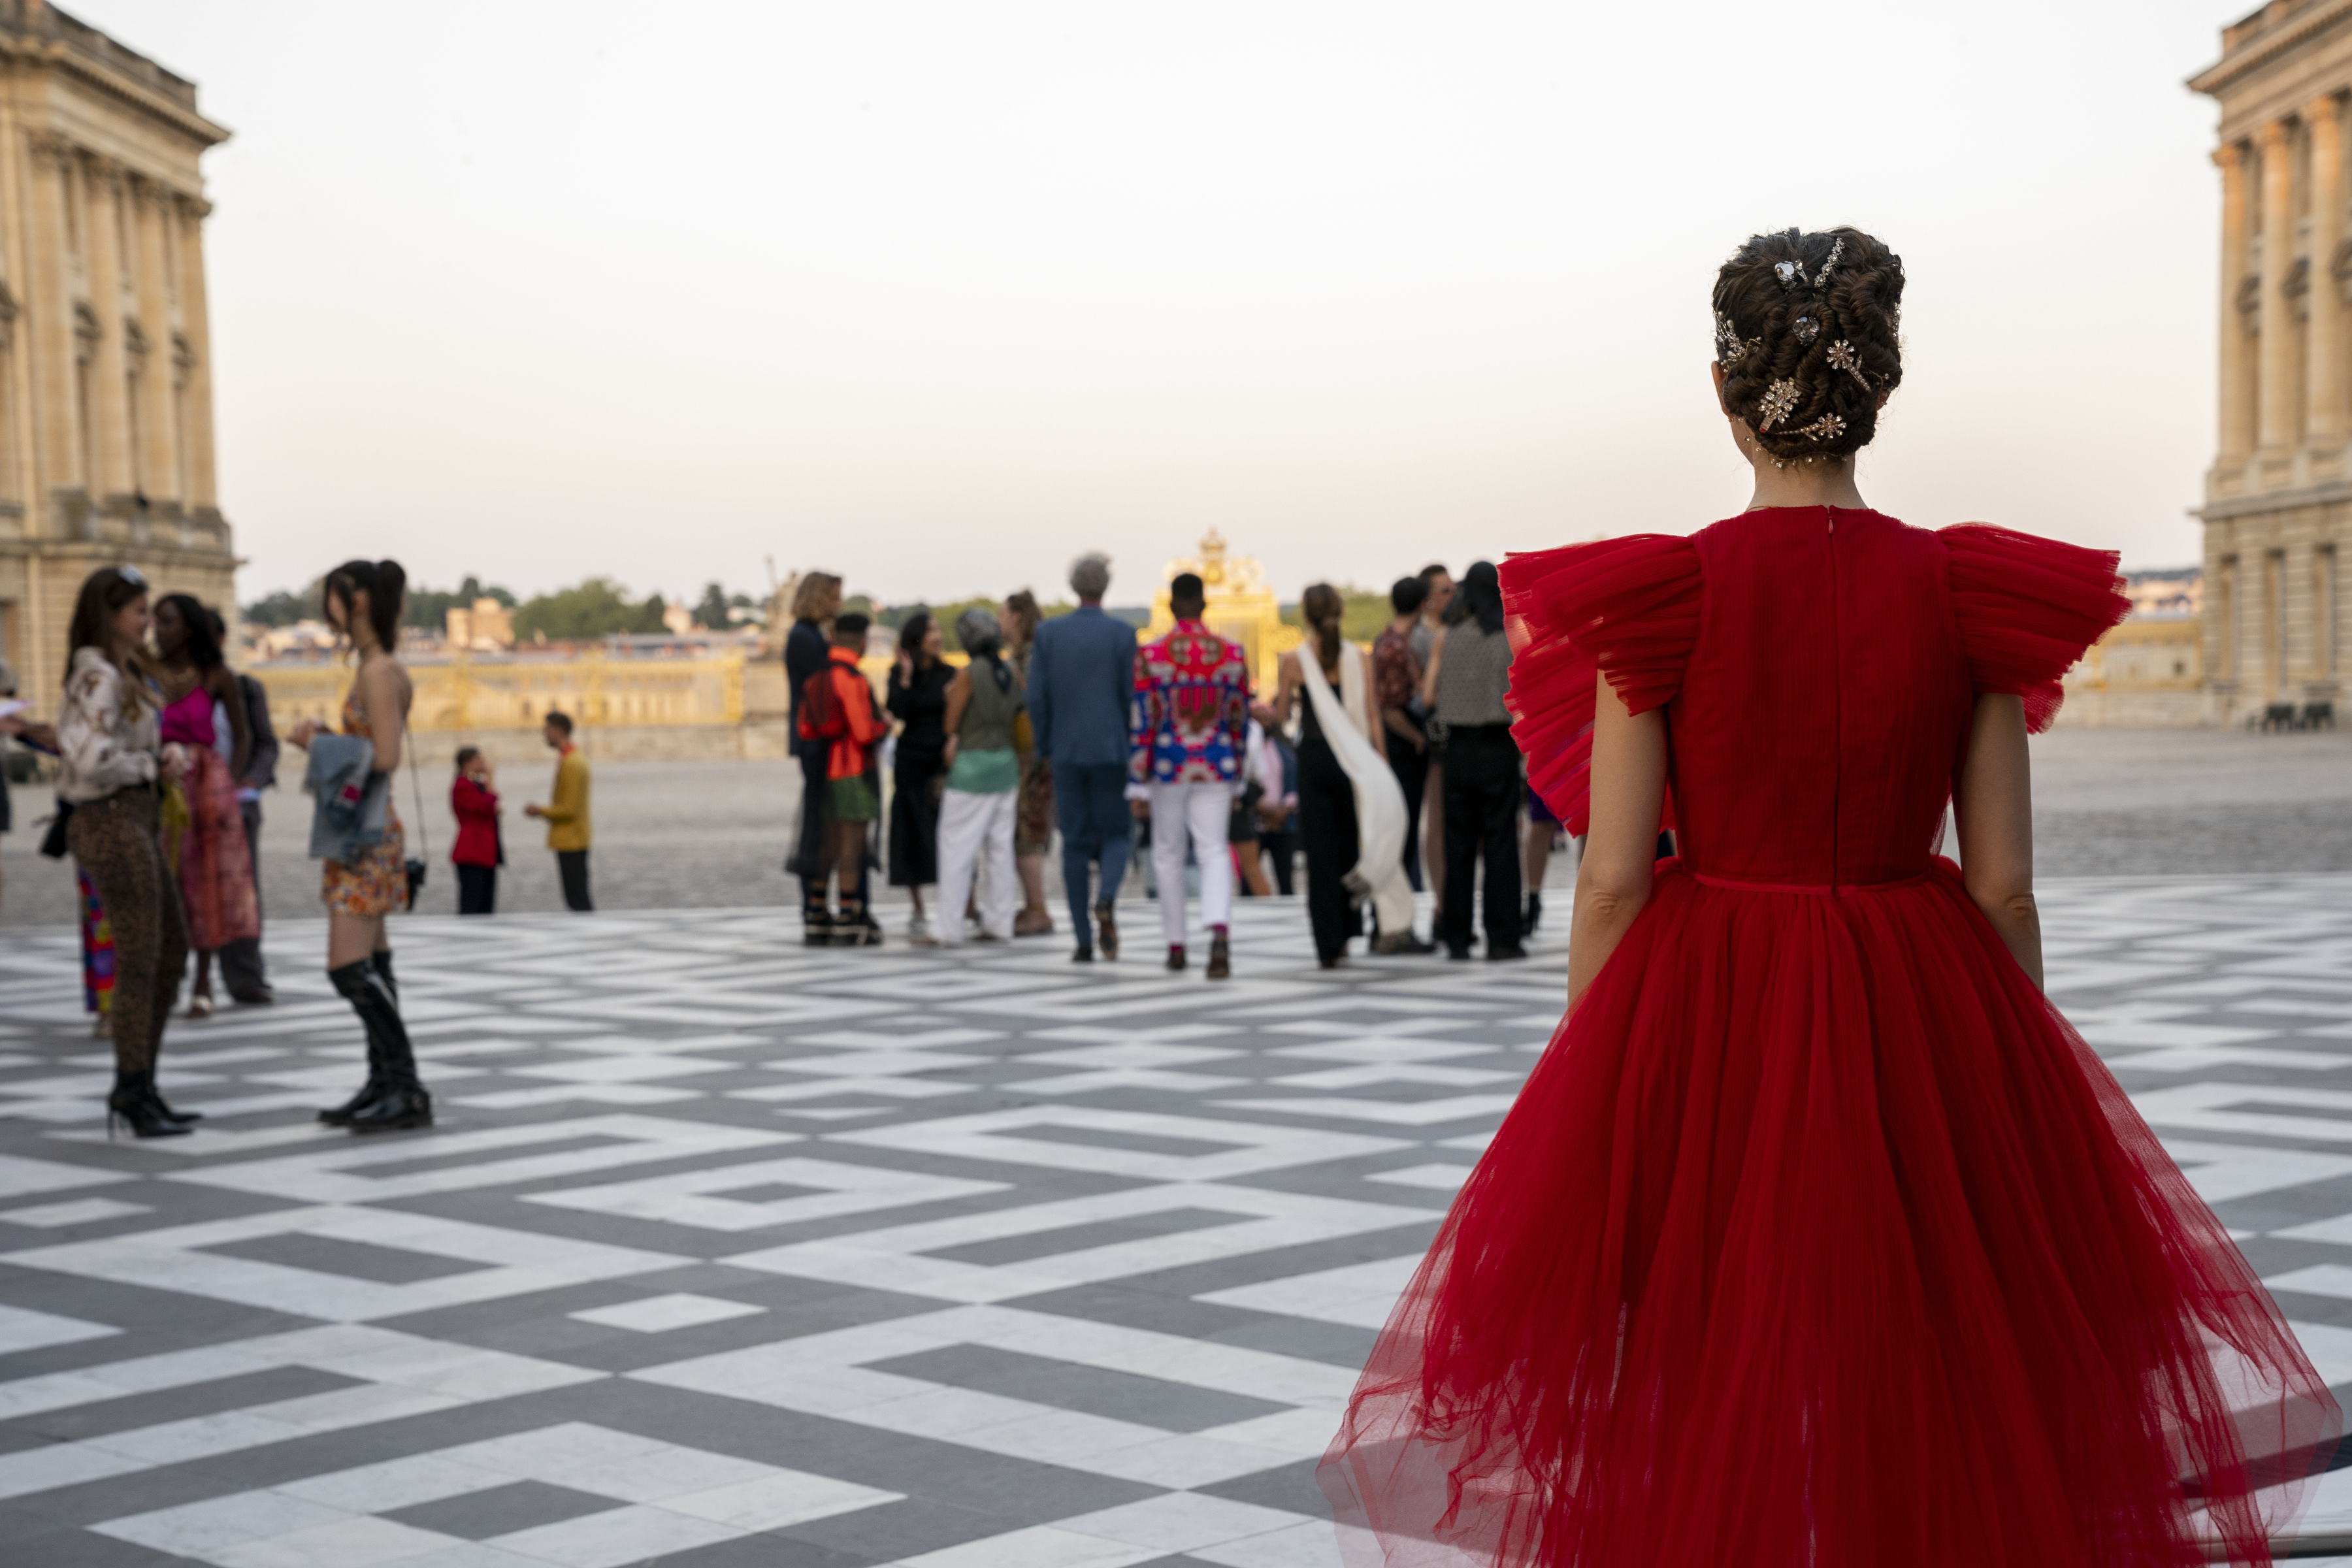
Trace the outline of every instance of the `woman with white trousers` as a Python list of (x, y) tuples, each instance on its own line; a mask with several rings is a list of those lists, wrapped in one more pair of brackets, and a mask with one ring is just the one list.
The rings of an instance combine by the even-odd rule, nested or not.
[(961, 942), (964, 912), (976, 871), (981, 882), (977, 900), (983, 941), (1011, 941), (1019, 887), (1014, 860), (1014, 834), (1020, 773), (1013, 723), (1023, 708), (1024, 691), (1003, 653), (1000, 620), (976, 606), (959, 616), (955, 630), (969, 660), (948, 688), (945, 717), (947, 776), (938, 830), (940, 918), (934, 934), (942, 947)]

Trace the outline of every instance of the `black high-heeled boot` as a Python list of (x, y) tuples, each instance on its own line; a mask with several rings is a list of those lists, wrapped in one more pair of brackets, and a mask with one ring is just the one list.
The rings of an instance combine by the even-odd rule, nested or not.
[(362, 960), (330, 972), (330, 979), (358, 1014), (368, 1036), (372, 1072), (370, 1081), (352, 1103), (336, 1110), (334, 1122), (359, 1133), (429, 1126), (433, 1121), (430, 1099), (416, 1075), (413, 1051), (390, 986), (373, 961)]
[(399, 986), (394, 973), (392, 951), (388, 949), (372, 952), (370, 961), (376, 973), (381, 976), (391, 994), (395, 1009), (399, 1004)]
[(118, 1070), (115, 1085), (108, 1100), (108, 1127), (110, 1137), (117, 1118), (128, 1125), (135, 1136), (142, 1139), (184, 1135), (193, 1131), (189, 1121), (172, 1115), (154, 1089), (152, 1071), (130, 1072)]

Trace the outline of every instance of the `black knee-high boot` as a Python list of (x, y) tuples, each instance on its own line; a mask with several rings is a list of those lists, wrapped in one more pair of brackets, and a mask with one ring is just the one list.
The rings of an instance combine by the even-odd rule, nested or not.
[(390, 949), (373, 951), (370, 962), (391, 993), (396, 1009), (399, 1003), (399, 986), (394, 973), (393, 956)]
[(360, 1017), (368, 1037), (372, 1079), (356, 1104), (337, 1110), (335, 1122), (358, 1132), (404, 1129), (432, 1124), (431, 1100), (416, 1076), (413, 1050), (390, 985), (374, 962), (363, 960), (330, 972), (329, 977)]

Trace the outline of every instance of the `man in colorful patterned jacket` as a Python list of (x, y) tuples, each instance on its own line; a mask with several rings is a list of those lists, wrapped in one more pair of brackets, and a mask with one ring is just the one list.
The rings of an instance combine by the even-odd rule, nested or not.
[(1245, 651), (1240, 644), (1220, 637), (1204, 626), (1205, 591), (1200, 576), (1186, 572), (1171, 584), (1171, 608), (1176, 625), (1166, 636), (1140, 649), (1136, 658), (1129, 786), (1139, 813), (1148, 800), (1155, 876), (1171, 971), (1186, 968), (1185, 847), (1189, 838), (1200, 869), (1202, 913), (1212, 937), (1207, 976), (1222, 980), (1231, 973), (1227, 929), (1233, 902), (1234, 866), (1228, 840), (1232, 803), (1242, 771), (1247, 731), (1250, 688)]

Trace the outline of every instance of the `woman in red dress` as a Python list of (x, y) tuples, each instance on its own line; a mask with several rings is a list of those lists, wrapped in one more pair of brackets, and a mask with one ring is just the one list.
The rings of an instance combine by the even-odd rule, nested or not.
[[(1976, 523), (1924, 531), (1865, 508), (1851, 462), (1899, 378), (1900, 260), (1864, 233), (1757, 236), (1722, 268), (1716, 288), (1717, 398), (1757, 482), (1749, 509), (1690, 536), (1640, 535), (1512, 558), (1502, 573), (1516, 647), (1511, 706), (1534, 785), (1587, 844), (1575, 894), (1568, 1016), (1461, 1194), (1376, 1347), (1320, 1475), (1356, 1562), (1618, 1568), (2177, 1568), (2201, 1556), (2259, 1564), (2335, 1450), (2341, 1414), (2249, 1267), (2080, 1037), (2045, 1000), (2032, 885), (2027, 737), (2055, 716), (2063, 671), (2124, 612), (2112, 556)], [(1961, 865), (1937, 854), (1947, 800), (1956, 805)], [(1661, 819), (1676, 827), (1680, 858), (1651, 864)]]

